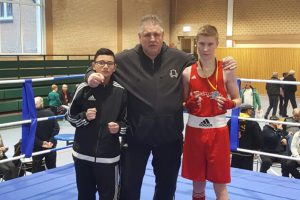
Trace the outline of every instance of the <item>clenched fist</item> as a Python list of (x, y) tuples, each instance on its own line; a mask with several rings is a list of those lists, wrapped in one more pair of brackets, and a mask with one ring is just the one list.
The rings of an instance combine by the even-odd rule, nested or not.
[(97, 112), (96, 108), (91, 108), (87, 110), (86, 115), (88, 121), (94, 120), (96, 117), (96, 112)]
[(223, 69), (226, 70), (233, 70), (237, 68), (237, 64), (233, 57), (229, 56), (226, 57), (222, 59), (223, 65)]
[(108, 125), (109, 132), (112, 134), (115, 134), (119, 132), (119, 124), (118, 124), (114, 122), (109, 122)]
[(105, 79), (104, 76), (100, 73), (94, 73), (90, 75), (88, 79), (88, 85), (93, 88), (97, 87), (98, 85), (103, 83)]

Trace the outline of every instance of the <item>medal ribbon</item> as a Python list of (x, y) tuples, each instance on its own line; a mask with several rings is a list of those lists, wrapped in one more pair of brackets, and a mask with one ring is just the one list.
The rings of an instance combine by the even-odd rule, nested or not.
[(204, 75), (206, 78), (208, 82), (212, 89), (213, 88), (216, 92), (217, 90), (217, 88), (218, 84), (217, 86), (218, 71), (217, 60), (215, 60), (216, 69), (216, 73), (215, 77), (216, 81), (216, 86), (214, 86), (208, 78), (208, 77), (205, 73), (203, 69), (203, 67), (201, 63), (201, 61), (199, 61), (200, 65)]

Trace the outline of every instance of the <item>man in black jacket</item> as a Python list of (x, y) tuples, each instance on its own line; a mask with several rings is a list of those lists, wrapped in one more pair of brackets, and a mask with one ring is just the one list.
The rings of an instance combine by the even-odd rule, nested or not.
[[(59, 125), (56, 120), (56, 119), (53, 120), (41, 121), (37, 123), (37, 125), (34, 146), (34, 152), (54, 148), (56, 147), (57, 142), (54, 138), (54, 136), (58, 134), (60, 129)], [(56, 151), (54, 151), (49, 153), (35, 156), (33, 156), (33, 162), (32, 171), (33, 173), (38, 172), (45, 170), (45, 169), (42, 165), (42, 161), (44, 157), (47, 169), (51, 169), (56, 167)], [(37, 111), (37, 117), (39, 118), (44, 117), (48, 117), (55, 116), (53, 112), (49, 110), (44, 108), (43, 98), (41, 97), (35, 97), (35, 104)]]
[[(260, 127), (258, 123), (254, 121), (243, 120), (239, 120), (239, 148), (241, 148), (251, 150), (260, 150), (262, 145), (262, 132)], [(236, 152), (232, 152), (231, 167), (232, 167), (249, 170), (253, 171), (253, 160), (254, 156), (253, 154), (235, 151)], [(251, 117), (253, 110), (253, 106), (249, 104), (242, 104), (240, 108), (241, 111), (240, 116), (243, 117), (247, 117), (247, 118)], [(228, 126), (230, 129), (231, 120), (229, 120), (228, 122)]]
[(93, 63), (93, 68), (96, 72), (101, 74), (104, 78), (103, 82), (95, 88), (91, 88), (84, 82), (78, 86), (66, 117), (69, 122), (76, 128), (73, 149), (73, 154), (78, 192), (78, 200), (91, 200), (96, 198), (96, 191), (98, 191), (101, 200), (112, 200), (116, 199), (118, 192), (118, 171), (120, 156), (120, 150), (119, 133), (122, 134), (126, 132), (126, 114), (127, 92), (122, 86), (111, 78), (116, 69), (115, 58), (114, 54), (110, 49), (101, 48), (96, 53)]
[[(278, 104), (280, 92), (280, 84), (271, 83), (267, 83), (266, 86), (266, 88), (269, 100), (269, 106), (265, 114), (264, 118), (267, 119), (269, 114), (272, 108), (272, 116), (275, 116), (277, 111)], [(271, 80), (279, 80), (278, 76), (278, 72), (273, 72), (273, 74), (271, 78)]]
[[(121, 200), (139, 200), (141, 187), (148, 159), (152, 152), (153, 158), (152, 163), (156, 180), (154, 200), (172, 200), (176, 189), (176, 183), (181, 161), (183, 138), (182, 132), (183, 128), (183, 89), (181, 73), (185, 68), (195, 62), (193, 56), (176, 49), (168, 47), (163, 41), (164, 32), (161, 21), (156, 15), (149, 15), (142, 18), (140, 26), (139, 38), (140, 42), (135, 48), (124, 51), (116, 55), (116, 61), (118, 68), (115, 74), (115, 79), (128, 90), (128, 120), (132, 131), (126, 135), (127, 139), (128, 147), (124, 153), (121, 164)], [(94, 73), (90, 69), (87, 74), (87, 79), (88, 83), (91, 87), (95, 87), (102, 82), (103, 78), (100, 74)], [(237, 67), (234, 60), (226, 58), (223, 62), (228, 69)]]
[[(287, 117), (287, 109), (288, 103), (290, 100), (293, 109), (297, 108), (297, 106), (295, 94), (297, 90), (297, 85), (291, 85), (285, 84), (283, 88), (284, 94), (284, 99), (283, 112), (283, 116), (286, 117)], [(290, 70), (288, 74), (283, 80), (286, 81), (296, 81), (295, 76), (294, 78), (295, 72), (294, 70)]]
[[(262, 132), (263, 136), (263, 142), (262, 151), (264, 152), (276, 154), (287, 155), (287, 136), (286, 132), (283, 131), (282, 124), (271, 123), (266, 125), (265, 125)], [(284, 161), (279, 158), (261, 155), (261, 157), (260, 155), (262, 161), (261, 165), (260, 172), (264, 173), (268, 172), (267, 171), (271, 166), (273, 162), (281, 162), (282, 167), (284, 163)], [(277, 121), (280, 119), (276, 116), (271, 116), (269, 120), (273, 120)]]

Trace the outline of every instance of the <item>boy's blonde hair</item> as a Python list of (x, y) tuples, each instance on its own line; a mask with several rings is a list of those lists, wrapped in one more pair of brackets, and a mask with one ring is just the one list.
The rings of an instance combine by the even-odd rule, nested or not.
[(52, 84), (51, 87), (52, 90), (58, 89), (58, 86), (56, 84)]
[(210, 36), (215, 37), (218, 42), (219, 36), (219, 35), (216, 27), (208, 24), (206, 25), (205, 25), (199, 28), (197, 34), (196, 39), (199, 40), (197, 39), (201, 36), (207, 36), (205, 37)]

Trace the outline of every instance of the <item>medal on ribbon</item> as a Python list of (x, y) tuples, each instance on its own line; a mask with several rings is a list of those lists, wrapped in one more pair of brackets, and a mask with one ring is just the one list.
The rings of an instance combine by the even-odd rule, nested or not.
[(212, 99), (216, 99), (219, 95), (220, 97), (220, 93), (216, 90), (214, 91), (210, 94), (210, 98)]
[(210, 81), (208, 77), (205, 73), (202, 66), (201, 62), (199, 61), (201, 68), (205, 77), (206, 77), (207, 81), (210, 86), (214, 91), (212, 93), (211, 91), (210, 98), (216, 100), (216, 99), (218, 96), (222, 96), (221, 95), (217, 89), (218, 85), (217, 83), (218, 75), (218, 67), (217, 63), (218, 63), (216, 59), (215, 60), (215, 65), (216, 71), (215, 75), (216, 85), (214, 86), (211, 81)]

